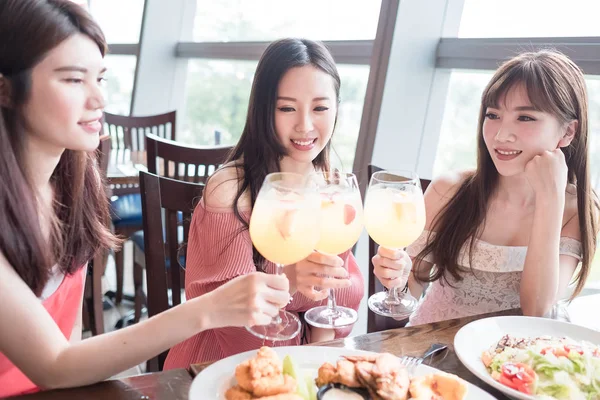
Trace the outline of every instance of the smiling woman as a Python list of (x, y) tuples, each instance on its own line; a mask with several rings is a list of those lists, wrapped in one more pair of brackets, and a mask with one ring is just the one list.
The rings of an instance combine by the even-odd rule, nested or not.
[(1, 0), (0, 5), (0, 145), (2, 152), (0, 159), (0, 297), (0, 377), (0, 398), (46, 388), (78, 386), (102, 380), (157, 355), (175, 344), (205, 329), (268, 323), (278, 307), (289, 302), (287, 278), (261, 274), (251, 274), (232, 281), (207, 296), (192, 300), (132, 327), (81, 342), (79, 327), (87, 262), (100, 250), (118, 245), (118, 241), (107, 228), (109, 215), (108, 202), (96, 163), (95, 150), (99, 143), (100, 120), (104, 106), (101, 88), (104, 72), (105, 39), (101, 30), (84, 9), (67, 0)]

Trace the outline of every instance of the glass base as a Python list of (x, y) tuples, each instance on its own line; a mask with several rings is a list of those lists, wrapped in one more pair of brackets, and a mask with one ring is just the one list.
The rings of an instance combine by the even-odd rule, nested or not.
[(246, 327), (247, 330), (261, 339), (273, 341), (281, 341), (293, 339), (299, 334), (301, 328), (301, 324), (299, 319), (296, 315), (281, 309), (279, 315), (280, 319), (280, 323), (273, 322), (269, 325)]
[(335, 310), (331, 310), (326, 306), (318, 306), (320, 307), (315, 307), (307, 311), (304, 316), (307, 323), (318, 328), (329, 328), (329, 329), (349, 326), (354, 324), (358, 319), (358, 313), (353, 309), (345, 307), (337, 306)]
[(388, 292), (380, 292), (371, 296), (368, 300), (368, 305), (370, 310), (379, 315), (387, 317), (400, 318), (408, 318), (415, 310), (418, 302), (412, 295), (401, 292), (397, 295), (399, 301), (395, 303), (388, 301)]

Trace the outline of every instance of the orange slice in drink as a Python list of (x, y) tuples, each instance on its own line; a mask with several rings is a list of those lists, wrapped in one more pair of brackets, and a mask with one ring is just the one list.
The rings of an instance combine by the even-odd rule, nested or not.
[(416, 206), (410, 199), (411, 195), (402, 192), (394, 193), (393, 204), (395, 210), (396, 216), (399, 220), (408, 222), (412, 223), (416, 223), (417, 219), (417, 211)]

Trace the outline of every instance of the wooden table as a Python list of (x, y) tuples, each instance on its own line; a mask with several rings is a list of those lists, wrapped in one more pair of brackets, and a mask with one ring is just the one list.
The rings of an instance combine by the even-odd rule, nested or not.
[[(380, 352), (387, 352), (398, 355), (420, 356), (434, 343), (442, 343), (448, 345), (449, 349), (439, 355), (427, 360), (425, 363), (440, 370), (453, 373), (488, 392), (500, 400), (509, 399), (503, 394), (484, 383), (467, 370), (457, 357), (453, 347), (454, 338), (458, 330), (469, 322), (488, 317), (511, 315), (522, 315), (519, 309), (505, 311), (452, 320), (406, 328), (402, 328), (331, 341), (314, 344), (314, 346), (326, 346)], [(102, 399), (130, 400), (187, 399), (192, 379), (211, 363), (190, 365), (190, 371), (179, 369), (109, 381), (81, 388), (45, 392), (14, 398), (26, 400), (83, 399), (89, 400)], [(579, 308), (584, 307), (583, 311), (571, 313), (572, 322), (585, 325), (591, 314), (587, 314), (588, 310), (599, 305), (600, 295), (594, 295), (580, 300), (575, 307)]]
[(68, 400), (73, 399), (98, 400), (102, 399), (119, 400), (157, 400), (161, 399), (178, 400), (187, 400), (192, 378), (186, 369), (175, 369), (158, 373), (140, 375), (128, 378), (107, 381), (92, 385), (78, 388), (49, 391), (11, 398), (22, 400)]
[[(446, 372), (452, 373), (481, 388), (499, 399), (509, 399), (505, 395), (475, 377), (460, 361), (455, 354), (453, 346), (454, 336), (460, 328), (470, 322), (487, 317), (513, 315), (523, 315), (519, 309), (511, 310), (452, 320), (406, 328), (401, 328), (314, 344), (316, 346), (343, 347), (343, 348), (378, 352), (388, 352), (399, 356), (403, 355), (420, 356), (434, 343), (440, 343), (448, 345), (448, 349), (440, 355), (426, 361), (425, 363)], [(189, 369), (194, 377), (212, 363), (192, 364)]]
[(139, 182), (139, 171), (147, 171), (146, 164), (146, 151), (127, 151), (111, 151), (107, 174), (108, 183), (112, 185), (137, 185)]

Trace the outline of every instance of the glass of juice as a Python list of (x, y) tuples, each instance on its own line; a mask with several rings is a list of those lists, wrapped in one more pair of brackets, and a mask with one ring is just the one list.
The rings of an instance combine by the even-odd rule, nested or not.
[[(316, 185), (313, 180), (302, 175), (291, 173), (272, 173), (267, 176), (259, 192), (251, 214), (249, 230), (251, 239), (255, 247), (262, 256), (276, 265), (277, 274), (282, 274), (284, 265), (293, 264), (307, 257), (314, 249), (319, 239), (318, 230), (318, 224), (320, 209), (320, 199)], [(250, 332), (263, 339), (272, 341), (287, 340), (291, 339), (298, 335), (301, 325), (297, 316), (282, 309), (269, 325), (246, 327)]]
[[(363, 229), (363, 212), (362, 201), (356, 177), (353, 173), (333, 172), (319, 172), (314, 175), (319, 190), (321, 211), (319, 224), (320, 238), (314, 249), (325, 254), (338, 255), (347, 251), (356, 243)], [(329, 289), (327, 305), (315, 307), (307, 311), (304, 316), (306, 321), (315, 327), (332, 328), (347, 326), (354, 324), (357, 320), (357, 312), (353, 309), (336, 305), (335, 292)]]
[[(415, 172), (409, 171), (380, 171), (373, 174), (367, 191), (364, 210), (365, 218), (365, 226), (370, 236), (378, 245), (393, 249), (402, 249), (414, 242), (424, 230), (426, 218), (424, 199), (419, 178)], [(371, 296), (368, 301), (369, 308), (378, 315), (398, 318), (408, 317), (416, 307), (417, 301), (410, 293), (402, 291), (403, 288), (395, 287), (386, 292), (380, 292)]]

